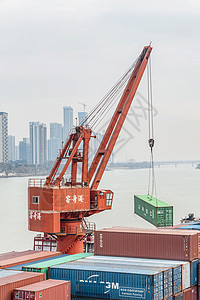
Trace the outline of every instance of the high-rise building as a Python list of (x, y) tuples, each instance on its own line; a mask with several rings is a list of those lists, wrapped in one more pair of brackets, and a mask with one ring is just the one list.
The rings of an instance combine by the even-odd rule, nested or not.
[(64, 106), (63, 109), (63, 117), (64, 121), (63, 130), (63, 141), (65, 142), (71, 130), (72, 128), (73, 130), (73, 108), (70, 106)]
[(60, 123), (50, 123), (50, 138), (59, 138), (62, 142), (62, 124)]
[(48, 161), (55, 161), (59, 153), (59, 151), (61, 148), (60, 139), (52, 137), (48, 141)]
[(47, 161), (47, 131), (46, 124), (45, 124), (38, 122), (29, 122), (30, 140), (30, 152), (31, 164), (37, 165), (40, 164), (45, 164)]
[(58, 123), (50, 123), (50, 138), (48, 141), (48, 160), (51, 161), (55, 161), (59, 153), (59, 149), (63, 148), (62, 147), (62, 124)]
[[(81, 124), (88, 114), (87, 112), (78, 112), (79, 125), (81, 125)], [(86, 122), (84, 122), (83, 126), (86, 125)]]
[(4, 112), (0, 112), (0, 163), (7, 163), (8, 161), (8, 113)]
[(19, 159), (19, 145), (16, 145), (15, 148), (15, 160), (18, 161)]
[(30, 139), (28, 138), (23, 138), (23, 140), (19, 142), (19, 160), (24, 162), (24, 164), (31, 164), (30, 149)]
[(15, 136), (13, 136), (9, 135), (8, 138), (8, 161), (11, 162), (15, 161)]

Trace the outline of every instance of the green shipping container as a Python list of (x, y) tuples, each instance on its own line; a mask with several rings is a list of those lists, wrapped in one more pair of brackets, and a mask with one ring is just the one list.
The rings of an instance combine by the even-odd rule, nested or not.
[(22, 267), (22, 271), (33, 272), (45, 273), (46, 275), (46, 279), (48, 279), (48, 268), (57, 265), (62, 264), (73, 261), (85, 258), (93, 255), (93, 253), (77, 253), (79, 254), (67, 255), (65, 256), (67, 257), (63, 257), (46, 261), (35, 264), (31, 264), (24, 267)]
[(138, 215), (144, 219), (157, 227), (162, 227), (173, 226), (173, 207), (166, 203), (151, 196), (147, 195), (135, 195), (134, 198), (134, 213)]

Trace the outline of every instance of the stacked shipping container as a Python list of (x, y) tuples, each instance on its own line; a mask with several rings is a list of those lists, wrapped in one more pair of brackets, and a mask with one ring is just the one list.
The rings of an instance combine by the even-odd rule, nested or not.
[(10, 255), (4, 255), (1, 257), (0, 258), (0, 269), (8, 268), (14, 266), (21, 264), (35, 261), (41, 259), (57, 256), (62, 253), (58, 252), (44, 251), (34, 251), (34, 253), (27, 253), (27, 255), (25, 255), (13, 256), (12, 253), (10, 257)]
[[(0, 278), (0, 299), (3, 300), (10, 300), (12, 299), (13, 289), (24, 286), (30, 284), (39, 282), (45, 280), (45, 275), (43, 274), (32, 273), (26, 272), (22, 272), (18, 271), (18, 272), (19, 273), (18, 274), (7, 276)], [(9, 271), (6, 272), (13, 272), (9, 270)], [(17, 271), (12, 271), (15, 272), (17, 272)]]
[[(195, 231), (172, 229), (156, 229), (148, 230), (129, 228), (123, 228), (118, 227), (114, 228), (105, 229), (95, 232), (95, 256), (88, 259), (89, 260), (96, 260), (98, 256), (98, 261), (104, 260), (104, 264), (111, 259), (114, 262), (119, 261), (121, 257), (124, 265), (124, 258), (130, 264), (152, 266), (159, 264), (164, 267), (168, 263), (172, 265), (173, 275), (173, 292), (175, 299), (187, 299), (189, 296), (192, 299), (197, 299), (197, 283), (198, 259), (200, 255), (199, 242), (200, 240), (198, 231), (194, 232)], [(176, 265), (182, 266), (182, 274), (180, 277), (180, 271), (174, 267)], [(120, 256), (120, 257), (111, 257), (113, 256)], [(166, 299), (170, 299), (170, 295)], [(164, 259), (164, 261), (160, 260), (157, 259)], [(100, 255), (104, 255), (102, 258)]]
[[(95, 256), (83, 253), (74, 255), (59, 255), (55, 253), (56, 257), (41, 259), (44, 254), (41, 251), (40, 262), (29, 264), (26, 259), (31, 257), (35, 259), (38, 253), (27, 253), (24, 258), (11, 253), (0, 255), (0, 262), (3, 266), (14, 265), (20, 261), (25, 262), (20, 265), (12, 266), (13, 270), (0, 270), (0, 296), (2, 292), (1, 287), (1, 280), (5, 290), (9, 291), (10, 295), (13, 288), (13, 281), (15, 281), (15, 299), (27, 299), (28, 295), (35, 298), (50, 299), (51, 295), (62, 293), (62, 290), (67, 281), (71, 280), (72, 295), (76, 297), (87, 297), (91, 299), (138, 299), (172, 300), (176, 299), (197, 300), (198, 286), (198, 274), (200, 235), (198, 231), (181, 230), (175, 229), (165, 229), (147, 230), (128, 228), (118, 228), (104, 229), (95, 233)], [(19, 281), (18, 277), (26, 275), (23, 274), (32, 274), (33, 276), (42, 275), (34, 272), (40, 272), (49, 273), (49, 278), (59, 280), (65, 280), (65, 284), (59, 284), (54, 283), (38, 284), (26, 287), (21, 287), (32, 282)], [(30, 273), (19, 271), (23, 264), (24, 270), (28, 270), (35, 273)], [(3, 300), (12, 299), (5, 296)], [(14, 280), (9, 278), (17, 276)], [(64, 300), (69, 298), (58, 298)], [(199, 274), (199, 284), (200, 282), (200, 272)]]
[(99, 298), (124, 299), (155, 299), (159, 300), (163, 299), (163, 272), (162, 268), (157, 268), (153, 267), (143, 268), (125, 265), (121, 266), (117, 264), (109, 264), (105, 265), (93, 264), (85, 264), (76, 262), (74, 262), (65, 264), (50, 268), (49, 273), (50, 278), (54, 279), (71, 280), (71, 291), (72, 295)]
[(13, 300), (24, 300), (29, 299), (40, 300), (56, 300), (54, 299), (63, 300), (69, 300), (71, 299), (71, 295), (70, 282), (68, 281), (48, 280), (45, 281), (29, 285), (19, 288), (15, 289), (13, 293)]
[(199, 245), (200, 237), (197, 232), (182, 230), (172, 230), (158, 229), (152, 230), (148, 229), (122, 228), (117, 227), (113, 228), (100, 230), (95, 232), (95, 237), (94, 254), (97, 255), (124, 256), (132, 257), (151, 258), (162, 259), (183, 260), (190, 261), (199, 257), (200, 253)]
[(87, 257), (94, 255), (90, 253), (76, 253), (78, 254), (69, 255), (65, 255), (59, 256), (55, 259), (50, 259), (46, 260), (43, 262), (41, 262), (34, 264), (23, 266), (22, 269), (24, 271), (32, 272), (36, 272), (45, 273), (47, 279), (48, 277), (48, 271), (49, 267), (55, 266), (61, 264), (69, 262), (76, 260), (80, 260)]
[(58, 258), (60, 259), (68, 257), (68, 255), (66, 254), (62, 254), (64, 255), (58, 255), (56, 256), (43, 259), (40, 259), (33, 262), (30, 262), (17, 265), (6, 268), (8, 270), (17, 270), (22, 271), (22, 268), (27, 266), (30, 265), (28, 266), (34, 265), (40, 263), (44, 263), (48, 261), (53, 261), (58, 259)]
[[(195, 272), (195, 268), (191, 268), (191, 262), (181, 261), (162, 260), (150, 259), (130, 258), (122, 257), (98, 256), (92, 256), (90, 257), (76, 261), (71, 264), (60, 265), (54, 268), (50, 268), (50, 274), (51, 278), (71, 279), (76, 278), (75, 282), (72, 285), (72, 294), (77, 296), (100, 297), (105, 298), (109, 297), (112, 298), (114, 293), (103, 288), (103, 284), (107, 278), (107, 283), (111, 283), (113, 279), (112, 275), (108, 273), (113, 273), (114, 269), (125, 273), (125, 277), (130, 278), (127, 275), (125, 269), (134, 268), (135, 272), (145, 272), (146, 269), (160, 271), (162, 272), (163, 289), (161, 299), (169, 299), (174, 295), (178, 296), (182, 295), (183, 290), (192, 295), (194, 300), (196, 295), (191, 287), (192, 283), (197, 276)], [(115, 291), (115, 297), (119, 297), (116, 299), (138, 299), (142, 295), (130, 294), (117, 295), (117, 293), (122, 286), (122, 283), (117, 281), (118, 287), (118, 291)], [(132, 284), (132, 291), (143, 287), (136, 287)], [(98, 274), (99, 268), (103, 273), (103, 278)], [(115, 279), (119, 280), (116, 274)]]

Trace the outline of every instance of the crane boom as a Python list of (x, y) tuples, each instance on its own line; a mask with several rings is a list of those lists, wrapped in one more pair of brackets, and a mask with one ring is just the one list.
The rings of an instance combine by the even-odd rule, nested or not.
[[(101, 143), (94, 158), (88, 173), (88, 178), (89, 182), (91, 181), (96, 170), (97, 170), (93, 181), (90, 189), (97, 189), (103, 174), (107, 165), (109, 159), (118, 137), (132, 102), (145, 69), (152, 49), (150, 46), (146, 46), (143, 50), (138, 59), (134, 69), (129, 80), (120, 100), (118, 105), (111, 120)], [(101, 161), (102, 155), (103, 157)]]

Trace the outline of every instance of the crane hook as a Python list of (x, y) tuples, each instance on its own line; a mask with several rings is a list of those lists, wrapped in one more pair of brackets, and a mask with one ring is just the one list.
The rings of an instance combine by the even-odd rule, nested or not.
[(154, 139), (150, 139), (148, 140), (150, 148), (152, 149), (154, 146)]

